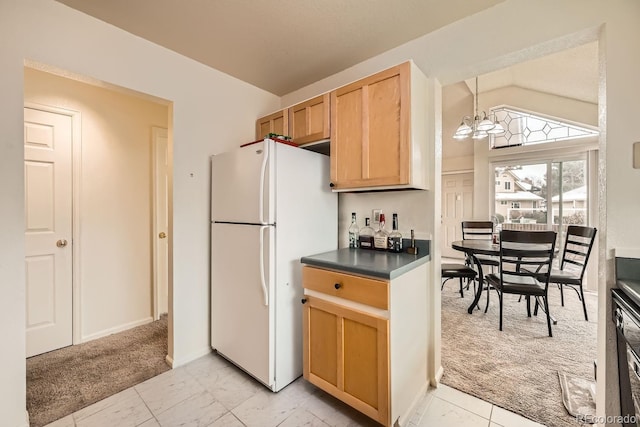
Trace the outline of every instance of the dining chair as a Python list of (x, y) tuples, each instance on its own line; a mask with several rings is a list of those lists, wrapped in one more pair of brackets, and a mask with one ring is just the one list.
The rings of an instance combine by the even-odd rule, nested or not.
[[(494, 223), (491, 221), (462, 221), (461, 225), (462, 229), (462, 236), (463, 240), (492, 240), (494, 233)], [(488, 255), (476, 255), (477, 260), (484, 266), (489, 266), (493, 273), (499, 265), (499, 259), (496, 257)], [(474, 263), (471, 257), (467, 255), (465, 259), (465, 264), (473, 269)], [(488, 298), (485, 310), (485, 314), (488, 308)], [(478, 277), (479, 282), (483, 281), (482, 278)], [(482, 287), (482, 282), (478, 285)]]
[[(491, 221), (462, 221), (461, 225), (462, 227), (462, 236), (463, 240), (492, 240), (494, 232), (494, 223)], [(495, 257), (483, 255), (479, 255), (477, 258), (481, 264), (496, 267), (499, 265), (499, 260)], [(467, 265), (471, 265), (470, 261)]]
[(596, 235), (597, 229), (593, 227), (570, 225), (567, 230), (564, 248), (561, 260), (558, 268), (552, 268), (550, 275), (549, 282), (557, 284), (560, 290), (561, 300), (561, 305), (564, 306), (564, 298), (563, 287), (567, 286), (575, 291), (578, 295), (579, 300), (582, 302), (585, 320), (588, 321), (588, 317), (583, 289), (583, 281), (586, 268)]
[[(463, 280), (467, 278), (467, 282), (475, 279), (477, 272), (472, 268), (464, 264), (458, 263), (441, 263), (441, 276), (443, 280), (441, 286), (441, 290), (443, 289), (446, 282), (451, 279), (458, 278), (459, 280), (460, 288), (459, 290), (461, 297), (464, 297), (463, 289), (464, 287)], [(475, 281), (474, 283), (474, 289), (475, 287)], [(467, 287), (468, 290), (468, 284)]]
[(495, 289), (499, 296), (500, 312), (499, 329), (503, 331), (503, 314), (504, 294), (514, 294), (525, 296), (527, 301), (527, 314), (531, 318), (530, 297), (534, 297), (536, 302), (534, 315), (537, 315), (538, 306), (541, 306), (547, 317), (548, 331), (550, 338), (552, 334), (551, 320), (547, 296), (548, 292), (549, 280), (555, 247), (556, 231), (527, 231), (501, 230), (500, 235), (500, 257), (498, 274), (492, 273), (487, 275), (486, 279), (491, 288)]

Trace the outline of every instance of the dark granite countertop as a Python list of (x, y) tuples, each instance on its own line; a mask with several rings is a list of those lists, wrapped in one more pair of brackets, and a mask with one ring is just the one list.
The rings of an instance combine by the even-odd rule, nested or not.
[[(395, 253), (363, 249), (353, 249), (345, 248), (308, 256), (302, 257), (301, 262), (308, 265), (342, 271), (346, 273), (359, 274), (391, 280), (429, 261), (430, 257), (430, 241), (424, 240), (416, 240), (416, 245), (419, 249), (418, 256), (406, 253)], [(409, 243), (408, 239), (404, 247), (406, 248)]]

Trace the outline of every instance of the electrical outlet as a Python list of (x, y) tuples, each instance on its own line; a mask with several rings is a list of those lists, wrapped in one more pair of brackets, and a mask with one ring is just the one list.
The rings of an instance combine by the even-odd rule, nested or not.
[(371, 222), (375, 224), (379, 224), (380, 220), (380, 214), (382, 213), (382, 209), (373, 209), (372, 211), (372, 215)]

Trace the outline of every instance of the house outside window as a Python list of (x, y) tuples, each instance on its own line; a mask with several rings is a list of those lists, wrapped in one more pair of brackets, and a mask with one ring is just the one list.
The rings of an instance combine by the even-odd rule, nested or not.
[(520, 202), (512, 202), (511, 204), (511, 208), (514, 209), (520, 209), (521, 207)]

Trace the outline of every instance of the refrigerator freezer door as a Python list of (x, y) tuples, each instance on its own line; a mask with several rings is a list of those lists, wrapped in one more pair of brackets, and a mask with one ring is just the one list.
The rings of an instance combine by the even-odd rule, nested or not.
[(274, 196), (273, 173), (274, 155), (273, 141), (258, 143), (213, 156), (212, 161), (212, 188), (211, 209), (212, 221), (257, 224), (272, 224), (274, 220)]
[(274, 384), (273, 309), (273, 282), (274, 268), (270, 256), (273, 252), (274, 236), (274, 226), (268, 226), (212, 223), (212, 245), (211, 300), (212, 322), (211, 328), (212, 348), (272, 389)]

